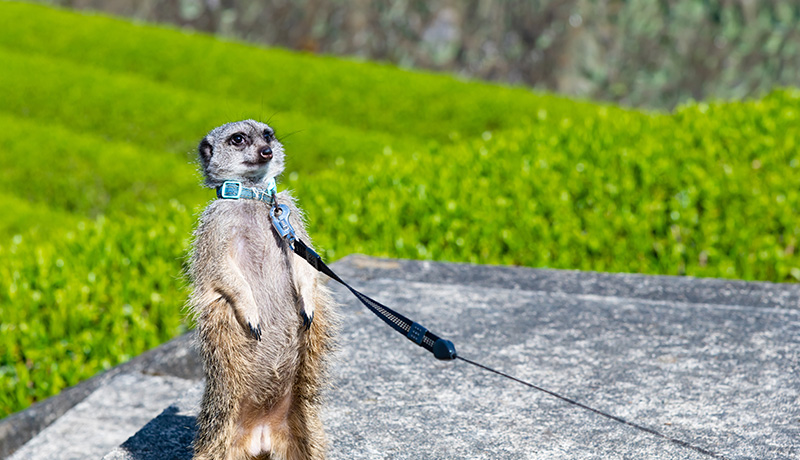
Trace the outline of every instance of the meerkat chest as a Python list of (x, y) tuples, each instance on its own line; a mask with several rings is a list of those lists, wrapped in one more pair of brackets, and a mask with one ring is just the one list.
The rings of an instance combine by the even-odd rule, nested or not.
[(230, 248), (235, 255), (236, 262), (241, 266), (244, 271), (252, 271), (258, 275), (262, 275), (288, 269), (290, 252), (284, 243), (272, 228), (270, 219), (267, 213), (260, 212), (251, 214), (240, 215), (238, 219), (230, 223)]

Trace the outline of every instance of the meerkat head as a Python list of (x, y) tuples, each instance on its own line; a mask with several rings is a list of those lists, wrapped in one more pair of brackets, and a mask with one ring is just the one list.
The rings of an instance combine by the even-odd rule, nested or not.
[(212, 130), (203, 139), (198, 148), (199, 157), (206, 184), (211, 187), (220, 186), (225, 180), (237, 180), (248, 186), (261, 186), (269, 179), (277, 176), (284, 170), (284, 154), (283, 145), (277, 140), (273, 129), (266, 124), (253, 120), (244, 120), (223, 125)]

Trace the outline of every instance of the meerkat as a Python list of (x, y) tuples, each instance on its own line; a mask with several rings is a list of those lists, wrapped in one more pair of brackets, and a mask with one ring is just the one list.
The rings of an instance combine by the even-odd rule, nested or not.
[[(194, 444), (194, 459), (320, 459), (325, 457), (326, 437), (320, 417), (321, 391), (325, 384), (325, 370), (335, 324), (335, 306), (327, 289), (318, 279), (319, 273), (291, 250), (288, 243), (272, 228), (269, 204), (255, 199), (219, 199), (211, 202), (202, 214), (195, 235), (189, 270), (193, 291), (188, 304), (196, 322), (196, 331), (206, 379)], [(198, 154), (206, 186), (215, 188), (227, 181), (236, 181), (261, 193), (270, 193), (269, 184), (284, 170), (284, 148), (269, 125), (252, 120), (246, 120), (223, 125), (212, 130), (199, 144)], [(289, 193), (285, 191), (274, 195), (278, 203), (290, 207), (289, 220), (300, 240), (309, 241), (300, 210)]]

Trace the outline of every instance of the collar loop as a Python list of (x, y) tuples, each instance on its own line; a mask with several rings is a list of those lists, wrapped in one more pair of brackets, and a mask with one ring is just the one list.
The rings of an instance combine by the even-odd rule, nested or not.
[(234, 200), (243, 199), (249, 199), (266, 202), (271, 205), (274, 203), (277, 192), (276, 183), (274, 178), (270, 178), (267, 183), (267, 189), (252, 188), (243, 186), (241, 182), (229, 180), (225, 181), (219, 186), (216, 189), (217, 198)]

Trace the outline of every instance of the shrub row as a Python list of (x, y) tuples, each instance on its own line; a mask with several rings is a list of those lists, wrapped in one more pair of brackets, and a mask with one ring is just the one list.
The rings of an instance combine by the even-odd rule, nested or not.
[(214, 106), (188, 105), (186, 115), (196, 117), (192, 112), (205, 111), (227, 118), (240, 116), (240, 101), (260, 105), (261, 114), (299, 112), (311, 118), (361, 130), (401, 134), (405, 137), (445, 141), (453, 131), (465, 136), (477, 135), (488, 129), (505, 129), (532, 115), (531, 106), (551, 105), (551, 110), (574, 116), (589, 103), (555, 103), (560, 98), (538, 95), (522, 88), (498, 90), (496, 86), (475, 82), (461, 82), (449, 76), (403, 71), (389, 65), (354, 62), (330, 57), (306, 55), (222, 41), (208, 36), (127, 22), (94, 15), (85, 15), (33, 5), (6, 2), (0, 7), (6, 21), (0, 33), (0, 45), (22, 53), (57, 59), (52, 62), (72, 61), (80, 66), (99, 67), (110, 72), (135, 76), (178, 90), (188, 90), (206, 93), (221, 103)]
[(371, 164), (345, 164), (319, 174), (315, 181), (290, 183), (304, 200), (323, 247), (336, 249), (329, 258), (354, 252), (402, 257), (604, 271), (703, 276), (778, 281), (800, 281), (800, 218), (800, 135), (794, 127), (800, 115), (800, 91), (776, 91), (761, 101), (729, 104), (716, 103), (685, 106), (671, 116), (612, 116), (601, 108), (579, 122), (564, 118), (557, 129), (544, 129), (536, 123), (507, 133), (487, 133), (480, 139), (418, 151), (410, 156), (394, 153), (380, 156)]
[(186, 296), (186, 282), (181, 275), (181, 262), (185, 257), (192, 214), (174, 199), (165, 207), (144, 206), (132, 218), (117, 214), (113, 219), (99, 217), (90, 221), (81, 221), (54, 240), (42, 241), (36, 232), (16, 236), (0, 245), (0, 400), (0, 414), (4, 415), (16, 411), (141, 353), (185, 331), (182, 309)]

